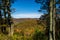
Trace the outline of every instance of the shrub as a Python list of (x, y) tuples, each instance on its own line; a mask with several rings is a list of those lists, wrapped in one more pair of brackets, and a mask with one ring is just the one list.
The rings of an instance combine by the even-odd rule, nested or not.
[(36, 29), (35, 34), (32, 36), (33, 40), (48, 40), (48, 37), (44, 34), (46, 33), (38, 31), (38, 29)]

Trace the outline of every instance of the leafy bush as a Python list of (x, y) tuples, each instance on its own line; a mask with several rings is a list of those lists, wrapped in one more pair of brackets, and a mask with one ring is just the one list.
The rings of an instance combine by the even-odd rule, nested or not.
[(48, 38), (45, 34), (44, 32), (41, 32), (37, 29), (35, 32), (35, 33), (32, 38), (34, 39), (32, 40), (48, 40)]

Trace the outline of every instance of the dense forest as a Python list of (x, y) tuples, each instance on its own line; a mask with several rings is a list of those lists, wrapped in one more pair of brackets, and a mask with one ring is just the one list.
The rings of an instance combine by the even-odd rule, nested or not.
[[(11, 14), (12, 12), (11, 8), (12, 4), (15, 4), (13, 3), (17, 1), (15, 0), (0, 0), (0, 40), (60, 40), (60, 0), (34, 0), (35, 3), (40, 4), (40, 9), (38, 9), (38, 12), (41, 12), (45, 14), (41, 15), (41, 17), (39, 18), (29, 18), (23, 19), (25, 18), (18, 19), (12, 18)], [(44, 11), (45, 11), (46, 12), (44, 12)]]

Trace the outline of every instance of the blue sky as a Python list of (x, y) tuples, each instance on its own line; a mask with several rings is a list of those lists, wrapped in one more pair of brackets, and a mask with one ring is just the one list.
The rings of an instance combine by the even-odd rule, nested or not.
[(12, 8), (15, 8), (16, 9), (14, 13), (12, 13), (12, 17), (17, 18), (39, 18), (42, 14), (43, 13), (39, 13), (37, 10), (39, 10), (40, 6), (39, 4), (35, 3), (35, 0), (16, 0), (14, 4), (13, 3)]

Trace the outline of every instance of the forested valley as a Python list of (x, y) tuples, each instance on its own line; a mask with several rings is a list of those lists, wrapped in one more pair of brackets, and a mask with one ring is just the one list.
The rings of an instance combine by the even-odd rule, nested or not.
[[(11, 6), (13, 6), (14, 3), (19, 0), (0, 0), (0, 40), (60, 40), (60, 0), (34, 0), (34, 2), (38, 5), (39, 3), (40, 9), (37, 10), (37, 12), (39, 12), (39, 13), (43, 13), (43, 15), (40, 16), (39, 18), (14, 18), (11, 15), (13, 11), (15, 12), (15, 10), (14, 9), (12, 10), (12, 7)], [(24, 1), (25, 1), (25, 0)], [(27, 0), (26, 0), (27, 1)], [(44, 12), (45, 11), (45, 12)], [(22, 15), (23, 16), (23, 15)]]

